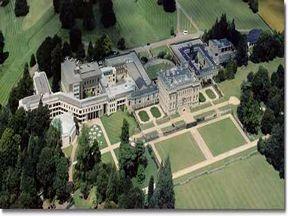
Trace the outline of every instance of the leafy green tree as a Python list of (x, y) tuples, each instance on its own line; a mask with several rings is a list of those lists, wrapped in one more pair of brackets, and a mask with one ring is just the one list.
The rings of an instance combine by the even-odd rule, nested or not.
[(106, 169), (102, 166), (100, 166), (100, 170), (97, 172), (99, 173), (97, 177), (96, 183), (97, 187), (97, 199), (98, 203), (102, 203), (106, 198), (106, 193), (108, 184), (109, 176)]
[(149, 180), (148, 191), (147, 201), (148, 207), (151, 207), (151, 198), (153, 197), (154, 191), (154, 179), (153, 175), (152, 175)]
[(255, 99), (259, 101), (263, 101), (265, 104), (267, 101), (271, 84), (270, 81), (268, 70), (261, 66), (260, 66), (257, 73), (255, 73), (254, 78), (252, 84), (252, 89), (254, 96)]
[(145, 200), (144, 195), (142, 190), (136, 187), (135, 188), (131, 188), (127, 194), (124, 194), (120, 195), (118, 204), (119, 206), (119, 208), (128, 209), (139, 209), (144, 208), (144, 202)]
[(261, 129), (262, 133), (266, 135), (266, 134), (270, 134), (275, 123), (276, 118), (275, 120), (274, 112), (269, 108), (267, 108), (264, 113), (261, 123)]
[(235, 75), (237, 71), (237, 66), (235, 62), (236, 61), (230, 60), (227, 64), (225, 69), (226, 71), (227, 80), (228, 79), (234, 79), (235, 77)]
[(277, 69), (277, 71), (272, 73), (271, 78), (271, 84), (272, 86), (276, 86), (278, 89), (282, 89), (284, 88), (285, 80), (285, 76), (284, 78), (285, 71), (283, 65), (280, 64)]
[(64, 157), (56, 157), (55, 159), (56, 171), (55, 178), (53, 183), (53, 187), (56, 193), (57, 198), (61, 201), (63, 202), (64, 201), (69, 197), (69, 193), (67, 189), (68, 175), (68, 171), (69, 165), (67, 159)]
[(57, 92), (60, 91), (60, 87), (59, 83), (61, 80), (61, 66), (62, 56), (62, 52), (60, 44), (58, 44), (53, 50), (51, 54), (51, 73), (53, 74), (52, 89), (53, 92)]
[(9, 109), (5, 106), (0, 105), (0, 137), (1, 137), (9, 122), (11, 117), (11, 113)]
[(122, 144), (123, 143), (127, 143), (128, 145), (129, 141), (129, 124), (127, 120), (125, 118), (123, 121), (121, 132), (121, 136), (120, 136)]
[(155, 199), (156, 207), (161, 209), (165, 208), (170, 209), (174, 209), (175, 207), (175, 198), (174, 187), (172, 178), (172, 174), (170, 162), (169, 156), (163, 165), (162, 163), (158, 174), (158, 180), (156, 185), (155, 194)]
[(124, 38), (120, 38), (117, 44), (118, 49), (122, 50), (126, 49), (125, 39)]
[(16, 0), (15, 2), (15, 6), (14, 10), (16, 17), (25, 16), (29, 13), (29, 5), (27, 4), (27, 0)]
[(70, 0), (63, 0), (62, 5), (60, 11), (60, 20), (62, 24), (62, 28), (67, 29), (71, 29), (75, 24), (75, 18), (72, 5)]
[(4, 48), (5, 44), (4, 42), (5, 42), (3, 34), (1, 30), (0, 31), (0, 65), (2, 65), (6, 60), (9, 56), (9, 52), (4, 52)]
[(238, 68), (239, 67), (244, 65), (245, 66), (249, 65), (248, 64), (248, 50), (247, 39), (245, 35), (241, 35), (240, 39), (237, 45), (236, 60)]
[(107, 187), (106, 196), (107, 200), (110, 201), (114, 201), (116, 203), (118, 202), (119, 190), (118, 192), (119, 180), (118, 173), (116, 171), (112, 170), (112, 172), (110, 174)]
[(176, 11), (176, 4), (175, 0), (162, 0), (162, 4), (165, 12), (172, 12)]

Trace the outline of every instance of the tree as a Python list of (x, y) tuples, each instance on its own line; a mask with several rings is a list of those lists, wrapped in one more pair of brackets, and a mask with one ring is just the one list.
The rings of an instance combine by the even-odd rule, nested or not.
[(51, 73), (53, 74), (52, 89), (53, 92), (57, 92), (60, 91), (60, 87), (59, 83), (61, 80), (61, 66), (62, 56), (62, 52), (60, 44), (58, 44), (53, 50), (51, 54)]
[(74, 28), (72, 28), (69, 33), (70, 43), (71, 48), (72, 52), (77, 52), (79, 48), (79, 45), (83, 44), (82, 43), (82, 33), (80, 29), (76, 27)]
[(119, 203), (118, 201), (119, 208), (128, 209), (140, 209), (144, 207), (144, 195), (142, 190), (136, 187), (135, 188), (131, 188), (127, 194), (122, 194), (119, 198)]
[(78, 47), (76, 54), (76, 58), (79, 60), (81, 60), (81, 61), (85, 59), (86, 55), (84, 45), (81, 43)]
[(93, 6), (91, 3), (86, 5), (89, 7), (86, 7), (87, 9), (84, 15), (83, 22), (83, 26), (86, 30), (90, 31), (94, 29), (95, 27), (95, 19), (93, 10)]
[(260, 126), (262, 114), (262, 112), (260, 108), (259, 102), (253, 99), (253, 98), (251, 95), (247, 97), (249, 98), (245, 100), (242, 99), (237, 109), (237, 112), (239, 119), (243, 125), (246, 130), (250, 133), (255, 134), (257, 134)]
[(11, 117), (11, 113), (9, 109), (5, 106), (0, 105), (0, 139), (4, 131), (7, 127)]
[(4, 48), (5, 44), (4, 41), (4, 37), (2, 32), (0, 29), (0, 65), (4, 63), (9, 56), (9, 52), (4, 52)]
[[(5, 167), (3, 168), (10, 166), (14, 167), (16, 164), (18, 156), (19, 151), (19, 147), (21, 139), (21, 138), (19, 135), (15, 134), (13, 130), (9, 128), (6, 128), (2, 135), (1, 139), (0, 140), (0, 155), (1, 167)], [(3, 171), (4, 170), (0, 168), (0, 170), (2, 170)]]
[(249, 5), (251, 9), (253, 12), (253, 13), (257, 13), (258, 11), (258, 0), (249, 0)]
[(153, 198), (154, 190), (154, 179), (153, 174), (150, 178), (148, 188), (148, 192), (147, 201), (148, 207), (152, 207), (153, 206), (151, 200), (152, 196)]
[(57, 157), (56, 155), (55, 160), (56, 160), (55, 164), (56, 168), (55, 178), (53, 183), (53, 187), (55, 191), (56, 195), (59, 200), (63, 202), (64, 201), (69, 197), (69, 193), (67, 189), (68, 175), (68, 167), (69, 169), (68, 160), (64, 157)]
[(117, 44), (118, 49), (122, 50), (126, 49), (125, 40), (124, 38), (120, 38), (120, 39)]
[(268, 139), (264, 141), (260, 139), (258, 142), (258, 150), (260, 150), (260, 153), (264, 154), (268, 163), (270, 163), (279, 173), (280, 178), (284, 178), (285, 175), (284, 170), (285, 159), (284, 158), (284, 124), (280, 125), (281, 124), (276, 124), (273, 128), (271, 134), (271, 135)]
[(125, 119), (123, 119), (122, 129), (121, 130), (121, 134), (120, 139), (121, 137), (121, 143), (127, 143), (128, 145), (129, 141), (129, 124), (127, 120)]
[(261, 129), (262, 133), (266, 135), (266, 134), (270, 134), (275, 123), (275, 118), (274, 113), (270, 108), (266, 108), (266, 109), (263, 116), (261, 123)]
[(59, 13), (60, 12), (61, 4), (61, 0), (53, 0), (53, 4), (55, 13)]
[(106, 199), (109, 201), (114, 201), (116, 204), (118, 201), (119, 192), (118, 189), (119, 180), (118, 173), (116, 171), (112, 170), (109, 177), (106, 193)]
[(50, 37), (46, 37), (37, 50), (36, 55), (39, 71), (45, 71), (45, 74), (46, 72), (48, 78), (52, 77), (51, 70), (51, 53), (54, 48), (54, 46), (53, 39)]
[(101, 17), (101, 21), (104, 27), (107, 28), (112, 26), (115, 25), (116, 21), (116, 18), (113, 7), (113, 3), (112, 0), (100, 0), (100, 6)]
[(98, 203), (102, 203), (106, 198), (106, 194), (108, 183), (108, 181), (109, 177), (106, 169), (101, 165), (99, 170), (98, 173), (97, 180), (96, 178), (97, 192), (97, 199)]
[(15, 8), (14, 10), (16, 17), (25, 16), (29, 13), (29, 7), (27, 3), (27, 0), (16, 0), (15, 3)]
[(71, 29), (75, 24), (75, 19), (71, 2), (70, 0), (63, 0), (63, 1), (60, 12), (60, 20), (62, 24), (62, 28), (67, 29)]
[(0, 7), (4, 7), (11, 1), (9, 0), (4, 0), (0, 1)]
[(235, 75), (237, 71), (237, 66), (235, 62), (236, 61), (230, 60), (229, 61), (226, 66), (225, 71), (226, 69), (226, 75), (227, 79), (234, 79), (235, 77)]
[(92, 43), (90, 40), (88, 47), (87, 54), (87, 58), (86, 58), (88, 62), (90, 62), (94, 61), (94, 48)]
[(175, 0), (163, 0), (162, 2), (164, 10), (164, 11), (168, 12), (172, 12), (176, 11), (176, 4)]
[(30, 67), (32, 67), (36, 65), (36, 61), (35, 56), (33, 53), (31, 56), (30, 63)]
[(62, 56), (64, 60), (66, 57), (71, 57), (72, 55), (72, 53), (70, 45), (68, 42), (64, 42), (62, 50)]
[(254, 94), (254, 98), (259, 101), (263, 101), (265, 104), (267, 101), (271, 84), (270, 82), (268, 70), (266, 69), (262, 66), (260, 66), (257, 73), (255, 73), (252, 84), (252, 90)]
[(170, 161), (169, 157), (168, 157), (163, 165), (162, 163), (158, 174), (158, 180), (156, 186), (155, 193), (155, 197), (156, 207), (161, 209), (165, 208), (170, 209), (174, 209), (175, 207), (175, 196), (173, 183), (172, 176)]
[(277, 71), (272, 73), (271, 78), (271, 84), (272, 86), (276, 86), (279, 89), (283, 89), (284, 87), (285, 82), (285, 78), (284, 76), (285, 72), (284, 68), (282, 64), (280, 64), (277, 69)]
[(248, 49), (247, 40), (246, 36), (243, 35), (241, 36), (236, 49), (237, 49), (236, 56), (236, 60), (238, 68), (239, 67), (245, 65), (243, 66), (247, 66), (248, 64)]

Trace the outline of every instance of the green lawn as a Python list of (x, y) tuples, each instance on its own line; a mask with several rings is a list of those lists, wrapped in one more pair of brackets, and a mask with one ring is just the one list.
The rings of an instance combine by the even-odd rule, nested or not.
[(129, 129), (130, 135), (132, 135), (137, 132), (139, 131), (138, 126), (133, 116), (130, 115), (126, 112), (120, 111), (120, 110), (116, 112), (109, 116), (105, 115), (101, 117), (101, 120), (103, 124), (110, 141), (113, 144), (120, 142), (121, 129), (123, 124), (123, 120), (125, 119), (128, 121), (129, 125)]
[(72, 151), (73, 147), (74, 146), (70, 145), (67, 147), (62, 149), (63, 152), (67, 158), (70, 158)]
[[(242, 160), (238, 160), (221, 170), (209, 174), (205, 174), (185, 184), (174, 187), (176, 198), (176, 208), (191, 209), (284, 209), (285, 197), (285, 186), (284, 181), (280, 179), (277, 172), (266, 162), (265, 158), (257, 153), (253, 156)], [(221, 162), (217, 162), (214, 166), (216, 169), (217, 165), (222, 166)]]
[(172, 54), (172, 53), (168, 46), (166, 45), (158, 47), (157, 48), (151, 49), (151, 52), (153, 57), (157, 57), (159, 53), (164, 52), (167, 54), (173, 55)]
[(224, 119), (207, 125), (202, 127), (198, 128), (198, 130), (212, 153), (215, 156), (240, 146), (244, 144), (245, 140), (230, 118), (226, 118)]
[(224, 94), (224, 97), (220, 99), (222, 100), (220, 101), (228, 100), (231, 96), (235, 96), (240, 99), (241, 89), (241, 85), (244, 80), (246, 80), (246, 78), (249, 73), (249, 72), (253, 71), (254, 73), (257, 72), (260, 65), (264, 66), (269, 72), (270, 75), (275, 71), (277, 70), (279, 64), (283, 64), (284, 66), (284, 58), (277, 58), (272, 61), (263, 63), (255, 64), (251, 62), (250, 61), (248, 65), (249, 66), (245, 67), (238, 68), (237, 72), (235, 76), (235, 79), (231, 80), (227, 80), (218, 84), (219, 88), (221, 89)]
[(161, 63), (149, 66), (146, 69), (146, 71), (150, 79), (153, 80), (157, 79), (158, 75), (159, 72), (164, 71), (165, 71), (172, 68), (173, 67), (175, 66), (172, 63), (170, 64), (166, 62), (162, 62), (164, 63)]
[(158, 108), (159, 107), (155, 107), (155, 106), (151, 108), (150, 111), (152, 115), (156, 118), (157, 118), (161, 117), (161, 113)]
[(208, 90), (205, 90), (205, 92), (210, 99), (215, 99), (216, 97), (215, 93), (210, 89), (206, 89)]
[(285, 26), (285, 8), (284, 1), (282, 0), (260, 0), (259, 3), (259, 13), (260, 15), (271, 27), (272, 28), (278, 31), (283, 31)]
[(204, 101), (205, 103), (206, 99), (204, 95), (200, 92), (199, 95), (199, 102), (203, 103)]
[(159, 153), (162, 160), (164, 160), (168, 155), (170, 158), (172, 171), (174, 172), (193, 165), (199, 162), (204, 160), (205, 158), (198, 146), (196, 142), (189, 131), (186, 133), (182, 134), (166, 140), (160, 142), (155, 145), (157, 150)]
[(108, 152), (101, 155), (101, 157), (102, 161), (107, 164), (109, 163), (114, 165), (115, 164), (112, 156), (110, 152)]
[(24, 64), (29, 61), (32, 53), (34, 53), (43, 40), (48, 36), (52, 36), (59, 31), (61, 26), (58, 17), (54, 13), (52, 6), (52, 0), (45, 0), (45, 7), (41, 7), (44, 0), (32, 0), (28, 1), (30, 6), (30, 13), (24, 18), (16, 18), (14, 12), (15, 0), (10, 0), (10, 3), (5, 7), (0, 7), (0, 29), (3, 33), (5, 38), (5, 50), (9, 51), (9, 57), (6, 61), (3, 66), (0, 66), (0, 84), (1, 88), (0, 95), (0, 104), (4, 104), (8, 101), (9, 94), (12, 88), (18, 81), (21, 78)]
[(90, 192), (88, 198), (85, 200), (82, 196), (80, 189), (76, 190), (74, 194), (73, 193), (73, 198), (75, 206), (78, 209), (89, 209), (93, 208), (96, 202), (96, 187), (93, 187)]
[(192, 34), (196, 32), (197, 31), (196, 29), (190, 21), (181, 10), (179, 12), (178, 10), (179, 16), (179, 23), (180, 25), (178, 27), (180, 32), (187, 31), (188, 31), (188, 34)]
[(200, 0), (179, 0), (179, 2), (183, 8), (190, 16), (201, 30), (210, 29), (215, 22), (216, 18), (220, 18), (221, 14), (226, 13), (229, 19), (235, 19), (235, 22), (238, 29), (250, 29), (255, 28), (270, 29), (261, 18), (258, 14), (254, 14), (248, 6), (248, 4), (238, 0), (204, 0), (206, 1)]
[(143, 110), (139, 112), (138, 115), (140, 117), (141, 121), (146, 122), (150, 120), (150, 119), (146, 111)]

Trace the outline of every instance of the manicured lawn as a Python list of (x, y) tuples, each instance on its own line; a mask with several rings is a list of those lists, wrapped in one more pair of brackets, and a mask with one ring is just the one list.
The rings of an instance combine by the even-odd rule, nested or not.
[(224, 119), (207, 125), (199, 128), (198, 129), (199, 132), (214, 156), (215, 156), (240, 146), (245, 143), (245, 140), (230, 118), (226, 118)]
[(170, 69), (175, 66), (171, 63), (171, 64), (164, 62), (166, 63), (162, 62), (164, 63), (161, 63), (149, 66), (146, 69), (146, 71), (150, 79), (153, 80), (157, 79), (158, 75), (159, 72), (164, 71)]
[(109, 163), (114, 165), (114, 161), (110, 152), (108, 152), (106, 153), (101, 155), (101, 158), (104, 163), (108, 164)]
[(205, 103), (206, 99), (204, 95), (200, 92), (199, 95), (199, 102), (203, 103), (204, 101)]
[(154, 106), (154, 107), (151, 108), (150, 111), (152, 115), (156, 118), (157, 118), (161, 117), (161, 113), (158, 108)]
[(205, 159), (204, 156), (198, 146), (196, 142), (189, 131), (186, 133), (182, 134), (166, 140), (160, 142), (155, 145), (157, 150), (159, 153), (162, 160), (165, 160), (168, 155), (170, 158), (172, 171), (174, 172), (190, 166), (195, 164)]
[(198, 0), (179, 0), (179, 2), (183, 8), (190, 16), (194, 20), (196, 24), (201, 30), (210, 29), (215, 22), (216, 18), (220, 18), (221, 14), (226, 13), (228, 18), (232, 20), (234, 17), (237, 28), (242, 29), (250, 29), (255, 28), (270, 29), (261, 18), (258, 14), (254, 14), (247, 4), (242, 1), (236, 0), (216, 0), (218, 1), (212, 0), (204, 0), (206, 1)]
[(149, 123), (141, 124), (140, 126), (141, 130), (145, 130), (151, 128), (155, 126), (153, 122), (147, 122)]
[(18, 81), (21, 78), (25, 62), (29, 62), (32, 53), (34, 53), (42, 41), (48, 36), (52, 36), (60, 30), (60, 23), (58, 17), (56, 16), (52, 7), (52, 0), (45, 0), (45, 7), (41, 7), (43, 0), (39, 1), (32, 0), (28, 1), (30, 8), (29, 14), (24, 18), (16, 18), (14, 12), (15, 0), (10, 0), (10, 3), (5, 7), (0, 7), (0, 29), (3, 33), (5, 38), (5, 50), (9, 51), (9, 57), (4, 64), (5, 65), (0, 66), (0, 84), (1, 88), (0, 95), (0, 104), (6, 104), (10, 92), (12, 88)]
[(62, 149), (63, 152), (67, 158), (70, 158), (72, 151), (73, 147), (74, 146), (70, 145), (67, 147)]
[(80, 189), (76, 190), (73, 196), (74, 203), (76, 208), (79, 209), (88, 209), (93, 208), (96, 202), (96, 187), (93, 187), (90, 192), (88, 198), (85, 200), (82, 195), (80, 191)]
[(157, 57), (159, 53), (164, 52), (167, 54), (168, 52), (171, 56), (172, 54), (172, 53), (170, 49), (169, 50), (168, 46), (164, 45), (165, 46), (156, 47), (158, 48), (151, 49), (151, 54), (152, 52), (153, 57)]
[[(219, 170), (215, 172), (203, 175), (197, 178), (193, 179), (187, 183), (174, 187), (176, 200), (176, 208), (191, 209), (284, 209), (285, 189), (284, 181), (280, 179), (277, 172), (266, 161), (264, 157), (257, 153), (250, 157), (242, 160), (238, 160), (227, 166), (223, 170)], [(222, 166), (220, 161), (220, 162), (219, 167)], [(215, 168), (217, 168), (216, 163)]]
[(138, 128), (137, 124), (133, 116), (130, 115), (126, 112), (120, 111), (120, 110), (115, 113), (114, 113), (110, 116), (106, 116), (101, 117), (101, 120), (103, 124), (110, 141), (113, 144), (120, 142), (121, 129), (123, 124), (123, 120), (125, 119), (128, 121), (129, 125), (129, 129), (130, 135), (133, 135), (136, 131), (137, 133)]
[(188, 31), (188, 34), (192, 34), (196, 32), (197, 31), (195, 27), (185, 15), (182, 11), (178, 11), (179, 15), (179, 25), (178, 27), (180, 32), (183, 33), (183, 31)]
[(282, 58), (277, 58), (267, 63), (253, 64), (255, 63), (249, 62), (248, 67), (244, 67), (238, 68), (237, 72), (235, 76), (235, 79), (231, 80), (227, 80), (218, 84), (218, 85), (224, 94), (224, 96), (222, 100), (228, 100), (231, 96), (235, 96), (240, 99), (241, 89), (241, 85), (244, 80), (246, 80), (246, 78), (249, 73), (249, 72), (253, 71), (254, 73), (257, 72), (260, 65), (264, 66), (269, 72), (270, 76), (274, 71), (276, 71), (280, 63), (284, 65), (284, 59)]
[(138, 114), (138, 115), (143, 122), (146, 122), (150, 120), (150, 119), (146, 111), (142, 110), (144, 111), (140, 111)]
[(192, 107), (191, 106), (190, 110), (192, 113), (209, 107), (212, 105), (211, 102), (208, 102), (206, 103)]
[(285, 22), (285, 10), (284, 1), (282, 0), (259, 0), (259, 13), (262, 18), (270, 25), (270, 27), (278, 31), (282, 31), (284, 30)]
[(205, 90), (205, 92), (210, 99), (215, 99), (216, 97), (215, 93), (210, 89), (206, 89), (208, 90)]

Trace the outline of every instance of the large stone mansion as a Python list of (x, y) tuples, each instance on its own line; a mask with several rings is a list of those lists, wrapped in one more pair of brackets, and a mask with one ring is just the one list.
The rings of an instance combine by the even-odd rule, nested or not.
[[(49, 107), (51, 114), (51, 118), (66, 113), (73, 114), (80, 122), (100, 117), (105, 114), (109, 115), (126, 106), (131, 111), (159, 103), (165, 113), (169, 115), (181, 110), (187, 109), (198, 104), (199, 98), (199, 92), (201, 88), (201, 80), (210, 78), (217, 74), (219, 67), (219, 61), (223, 61), (233, 56), (233, 47), (226, 47), (220, 51), (216, 49), (228, 45), (232, 44), (226, 41), (213, 41), (209, 46), (203, 43), (200, 39), (190, 41), (169, 46), (174, 54), (174, 60), (178, 66), (166, 71), (159, 71), (158, 78), (156, 82), (151, 81), (137, 55), (134, 51), (114, 57), (105, 59), (100, 66), (97, 62), (87, 63), (82, 63), (74, 59), (66, 58), (61, 67), (61, 91), (54, 93), (52, 92), (47, 78), (45, 72), (36, 72), (33, 77), (35, 93), (34, 95), (24, 98), (19, 101), (19, 107), (23, 107), (28, 110), (37, 108), (40, 100)], [(219, 58), (219, 54), (215, 56), (215, 52), (220, 52), (225, 58)]]

